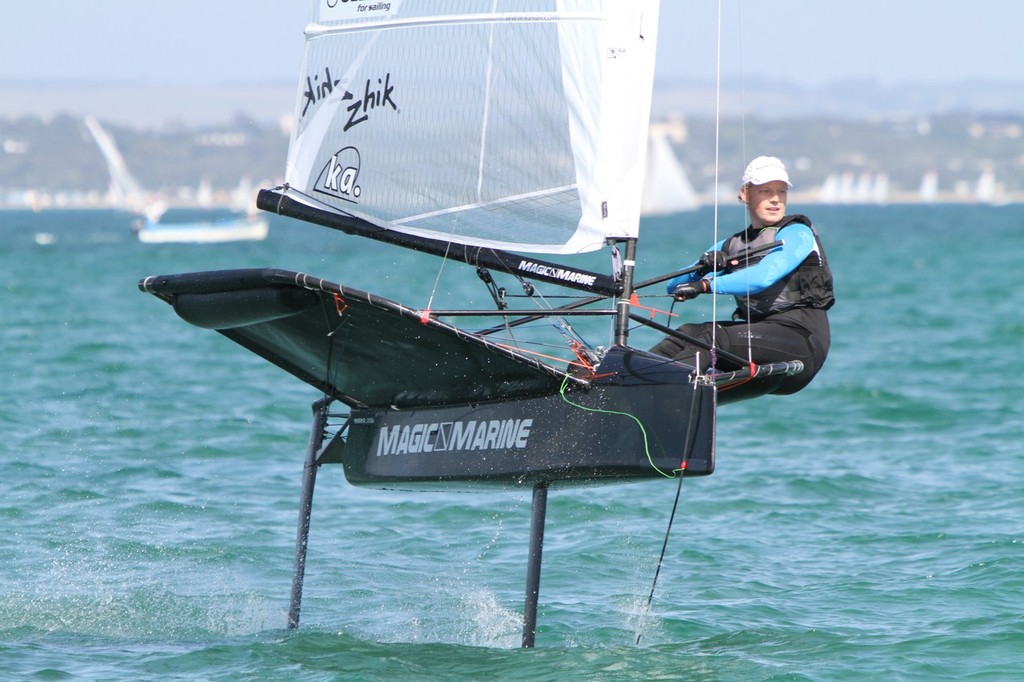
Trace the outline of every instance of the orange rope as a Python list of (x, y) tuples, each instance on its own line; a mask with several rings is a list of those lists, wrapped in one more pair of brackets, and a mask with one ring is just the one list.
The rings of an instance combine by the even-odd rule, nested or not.
[(630, 298), (630, 306), (650, 311), (650, 319), (654, 320), (656, 313), (663, 313), (670, 317), (678, 317), (678, 314), (668, 311), (658, 309), (648, 306), (644, 306), (639, 303), (639, 298), (635, 291), (633, 292)]
[(347, 303), (338, 293), (334, 293), (333, 295), (336, 311), (339, 317), (342, 316), (348, 307)]

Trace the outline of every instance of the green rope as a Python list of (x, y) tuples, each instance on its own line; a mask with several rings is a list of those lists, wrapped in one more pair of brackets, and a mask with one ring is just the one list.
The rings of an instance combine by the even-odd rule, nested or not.
[(562, 398), (566, 403), (579, 409), (590, 412), (623, 416), (630, 418), (638, 425), (643, 439), (645, 454), (652, 468), (659, 474), (670, 479), (675, 478), (677, 474), (685, 470), (681, 468), (675, 469), (671, 473), (667, 473), (660, 469), (654, 462), (650, 451), (647, 433), (642, 421), (635, 415), (625, 412), (588, 407), (577, 403), (569, 399), (566, 395), (566, 389), (568, 385), (569, 376), (567, 374), (563, 381), (559, 391)]

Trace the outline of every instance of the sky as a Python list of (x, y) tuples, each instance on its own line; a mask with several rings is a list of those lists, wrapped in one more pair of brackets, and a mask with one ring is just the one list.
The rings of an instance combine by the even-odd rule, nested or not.
[[(723, 80), (781, 82), (809, 88), (854, 79), (895, 86), (903, 83), (956, 84), (975, 79), (1024, 82), (1024, 50), (1019, 33), (1024, 23), (1024, 3), (1017, 0), (860, 0), (662, 0), (657, 79), (715, 82), (719, 13), (721, 17), (721, 69)], [(154, 87), (277, 84), (293, 87), (298, 81), (308, 2), (297, 0), (0, 0), (0, 86), (58, 85), (69, 89), (99, 85), (144, 85)], [(12, 102), (0, 103), (0, 114), (9, 113)]]

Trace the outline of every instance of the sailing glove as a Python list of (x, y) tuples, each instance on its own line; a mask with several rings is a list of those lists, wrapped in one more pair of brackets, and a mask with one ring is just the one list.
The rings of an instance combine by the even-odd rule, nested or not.
[(702, 275), (712, 272), (717, 272), (725, 269), (728, 263), (728, 259), (725, 253), (719, 250), (715, 250), (705, 252), (698, 261), (698, 265), (697, 272)]
[(682, 284), (676, 287), (673, 292), (674, 298), (678, 301), (685, 301), (694, 298), (699, 295), (710, 291), (710, 283), (706, 280), (702, 279), (694, 282)]

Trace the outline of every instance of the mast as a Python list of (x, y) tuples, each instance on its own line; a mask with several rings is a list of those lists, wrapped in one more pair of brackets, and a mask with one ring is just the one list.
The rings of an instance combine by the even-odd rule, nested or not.
[(623, 264), (622, 287), (622, 294), (617, 303), (616, 336), (616, 344), (626, 346), (628, 341), (628, 328), (630, 312), (630, 300), (634, 292), (633, 285), (633, 277), (635, 265), (636, 239), (632, 238), (626, 240), (626, 253)]

